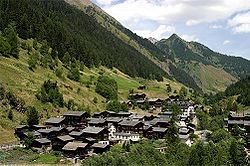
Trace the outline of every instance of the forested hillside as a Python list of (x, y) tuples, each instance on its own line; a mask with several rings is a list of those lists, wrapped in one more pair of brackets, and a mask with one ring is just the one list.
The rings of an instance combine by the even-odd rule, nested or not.
[(56, 50), (59, 59), (62, 59), (65, 53), (69, 52), (71, 59), (75, 59), (79, 60), (89, 67), (103, 65), (109, 67), (116, 67), (125, 73), (131, 76), (138, 76), (146, 78), (162, 80), (162, 77), (167, 74), (159, 67), (132, 47), (115, 36), (100, 25), (92, 18), (81, 11), (63, 1), (27, 0), (12, 0), (14, 1), (3, 0), (0, 4), (1, 13), (0, 22), (0, 30), (7, 26), (10, 22), (14, 22), (18, 33), (20, 37), (25, 39), (30, 38), (37, 38), (39, 41), (46, 40), (52, 48)]

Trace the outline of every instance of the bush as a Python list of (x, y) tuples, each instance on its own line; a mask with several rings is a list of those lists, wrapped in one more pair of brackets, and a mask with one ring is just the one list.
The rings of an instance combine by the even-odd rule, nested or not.
[(99, 76), (96, 87), (95, 91), (99, 94), (106, 98), (106, 99), (111, 100), (116, 100), (118, 96), (118, 87), (117, 82), (113, 79), (110, 78), (106, 76)]
[(44, 103), (49, 102), (57, 106), (61, 107), (65, 106), (64, 105), (63, 93), (62, 95), (59, 91), (59, 87), (57, 86), (57, 82), (54, 83), (49, 80), (47, 81), (45, 81), (41, 88), (41, 89), (37, 94), (36, 96), (38, 100), (39, 100)]
[(117, 112), (121, 111), (125, 112), (129, 112), (127, 111), (129, 110), (127, 105), (124, 103), (120, 103), (119, 101), (115, 100), (113, 101), (111, 101), (107, 104), (106, 109), (110, 111)]

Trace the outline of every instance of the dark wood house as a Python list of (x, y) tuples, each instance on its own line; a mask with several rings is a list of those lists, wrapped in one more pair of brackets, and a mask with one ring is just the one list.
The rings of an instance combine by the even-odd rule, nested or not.
[(157, 127), (153, 127), (153, 138), (156, 139), (164, 139), (166, 135), (168, 128)]
[(33, 147), (38, 148), (42, 148), (49, 147), (51, 145), (51, 141), (49, 139), (45, 138), (41, 138), (39, 139), (35, 139), (32, 145)]
[(64, 157), (71, 158), (79, 157), (80, 159), (84, 159), (88, 153), (89, 148), (87, 143), (75, 142), (69, 142), (62, 148), (64, 156)]
[(21, 139), (19, 140), (23, 140), (25, 136), (24, 133), (28, 132), (29, 131), (29, 127), (26, 125), (20, 125), (16, 127), (15, 130), (15, 135)]
[(126, 132), (124, 133), (128, 132), (135, 133), (141, 133), (142, 135), (143, 131), (143, 122), (139, 121), (134, 121), (124, 120), (122, 121), (118, 124), (118, 126), (117, 131), (120, 132)]
[(61, 127), (65, 125), (65, 118), (57, 118), (53, 117), (51, 118), (50, 118), (45, 121), (45, 125), (48, 127)]
[(107, 140), (108, 138), (108, 134), (109, 132), (107, 128), (96, 127), (92, 127), (90, 126), (88, 127), (87, 127), (80, 132), (82, 132), (82, 136), (85, 138), (93, 138), (97, 140)]
[(96, 143), (95, 143), (90, 147), (92, 148), (94, 153), (99, 154), (103, 153), (109, 150), (110, 148), (110, 146), (106, 144)]
[(144, 100), (146, 96), (146, 94), (142, 93), (136, 93), (132, 94), (129, 94), (129, 98), (132, 100)]
[(77, 127), (79, 128), (87, 126), (87, 118), (91, 117), (90, 116), (87, 112), (79, 111), (69, 111), (64, 113), (65, 123), (69, 126)]
[(88, 121), (88, 125), (94, 127), (105, 127), (106, 125), (106, 120), (102, 118), (89, 118)]
[(155, 108), (162, 107), (163, 101), (163, 100), (158, 98), (154, 98), (152, 99), (148, 99), (148, 102), (151, 107), (157, 107)]
[(146, 88), (146, 86), (144, 85), (140, 85), (139, 87), (138, 85), (138, 90), (145, 90)]
[(72, 142), (76, 139), (68, 135), (63, 135), (65, 136), (59, 136), (53, 141), (52, 142), (52, 149), (55, 150), (60, 150), (58, 151), (62, 150), (62, 149), (68, 142)]

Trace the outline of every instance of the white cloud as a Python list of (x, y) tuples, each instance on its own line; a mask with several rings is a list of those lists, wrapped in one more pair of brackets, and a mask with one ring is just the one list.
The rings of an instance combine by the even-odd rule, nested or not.
[(214, 24), (216, 25), (210, 25), (209, 28), (212, 29), (222, 29), (224, 27), (222, 25), (218, 25)]
[(236, 15), (228, 21), (229, 28), (230, 27), (231, 27), (234, 33), (249, 33), (250, 31), (250, 11), (247, 12), (241, 13), (240, 13)]
[[(177, 22), (183, 22), (190, 26), (195, 25), (200, 23), (218, 21), (216, 20), (225, 19), (229, 17), (236, 12), (249, 9), (250, 7), (250, 3), (245, 0), (198, 0), (144, 0), (126, 0), (116, 4), (104, 7), (104, 10), (113, 16), (121, 22), (127, 26), (145, 20), (149, 20), (154, 21), (160, 24), (173, 24)], [(106, 1), (104, 0), (97, 0), (100, 1)], [(111, 1), (113, 0), (106, 0)]]
[(113, 1), (114, 2), (119, 1), (117, 0), (96, 0), (97, 3), (101, 5), (111, 5)]
[(180, 35), (181, 38), (187, 41), (194, 41), (198, 42), (199, 41), (199, 37), (198, 39), (195, 35), (189, 35), (183, 34), (185, 35)]
[(200, 23), (200, 21), (196, 20), (188, 20), (186, 23), (187, 26), (191, 26), (196, 25)]
[(160, 25), (158, 28), (152, 31), (150, 30), (135, 30), (134, 32), (141, 36), (145, 37), (147, 38), (152, 37), (158, 40), (160, 40), (160, 39), (168, 37), (170, 35), (166, 35), (166, 33), (169, 33), (167, 34), (172, 33), (170, 34), (175, 33), (175, 28), (174, 26)]
[(231, 43), (231, 41), (229, 40), (225, 40), (223, 43), (223, 45), (227, 45)]

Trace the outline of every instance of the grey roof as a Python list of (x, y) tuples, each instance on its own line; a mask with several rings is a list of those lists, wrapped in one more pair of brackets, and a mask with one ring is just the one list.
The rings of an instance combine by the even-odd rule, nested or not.
[(68, 135), (66, 135), (57, 137), (59, 139), (63, 141), (70, 141), (74, 140), (74, 138)]
[(18, 129), (28, 128), (28, 126), (26, 125), (20, 125), (15, 128)]
[(173, 113), (174, 112), (166, 111), (164, 112), (162, 112), (161, 115), (172, 115)]
[(139, 134), (137, 133), (129, 133), (121, 132), (117, 132), (115, 133), (114, 134), (114, 135), (123, 136), (139, 136)]
[(241, 125), (245, 123), (244, 122), (243, 120), (228, 120), (228, 124), (237, 124)]
[(71, 136), (80, 136), (84, 133), (81, 131), (82, 132), (75, 131), (73, 131), (68, 134)]
[(52, 142), (48, 139), (46, 138), (39, 138), (41, 139), (36, 139), (34, 140), (42, 144), (47, 144)]
[(147, 102), (152, 102), (163, 101), (161, 99), (157, 98), (151, 98), (147, 100), (149, 101)]
[(153, 126), (153, 131), (156, 132), (163, 132), (163, 133), (167, 131), (168, 129), (168, 128), (154, 127)]
[(101, 118), (90, 118), (88, 122), (90, 124), (102, 124), (106, 122), (105, 119)]
[(66, 128), (62, 127), (51, 127), (50, 129), (54, 131), (58, 132)]
[(46, 126), (42, 125), (33, 125), (33, 127), (38, 128), (46, 128)]
[(85, 138), (85, 140), (92, 142), (96, 141), (96, 139), (92, 138)]
[(110, 117), (106, 118), (106, 121), (113, 123), (118, 123), (122, 121), (122, 119), (118, 117)]
[(74, 127), (67, 127), (66, 129), (70, 132), (74, 130), (76, 128)]
[(179, 131), (179, 133), (187, 134), (189, 131), (189, 129), (187, 128), (180, 128)]
[(29, 133), (30, 133), (35, 136), (40, 136), (42, 134), (37, 131), (31, 131), (33, 132), (25, 132), (24, 135), (27, 136), (28, 136)]
[(133, 113), (127, 112), (125, 112), (121, 111), (116, 114), (121, 115), (131, 115)]
[(48, 119), (44, 122), (47, 123), (54, 124), (58, 124), (64, 121), (65, 118), (57, 118), (53, 117)]
[(47, 133), (47, 134), (52, 132), (54, 130), (50, 129), (39, 129), (38, 132), (41, 133)]
[(104, 130), (106, 128), (96, 127), (89, 127), (91, 126), (87, 127), (81, 131), (84, 133), (88, 133), (97, 134)]
[(70, 151), (74, 151), (78, 149), (79, 148), (85, 148), (88, 144), (87, 143), (73, 142), (69, 142), (61, 149), (63, 150)]
[(67, 111), (69, 112), (65, 112), (64, 115), (65, 116), (74, 116), (78, 117), (82, 116), (87, 112), (83, 111)]
[(95, 148), (103, 148), (103, 149), (109, 146), (110, 145), (98, 143), (95, 143), (90, 147)]
[(250, 126), (250, 121), (244, 121), (244, 126)]
[(126, 126), (135, 126), (139, 124), (140, 123), (142, 122), (138, 121), (134, 121), (124, 120), (120, 122), (119, 125)]

